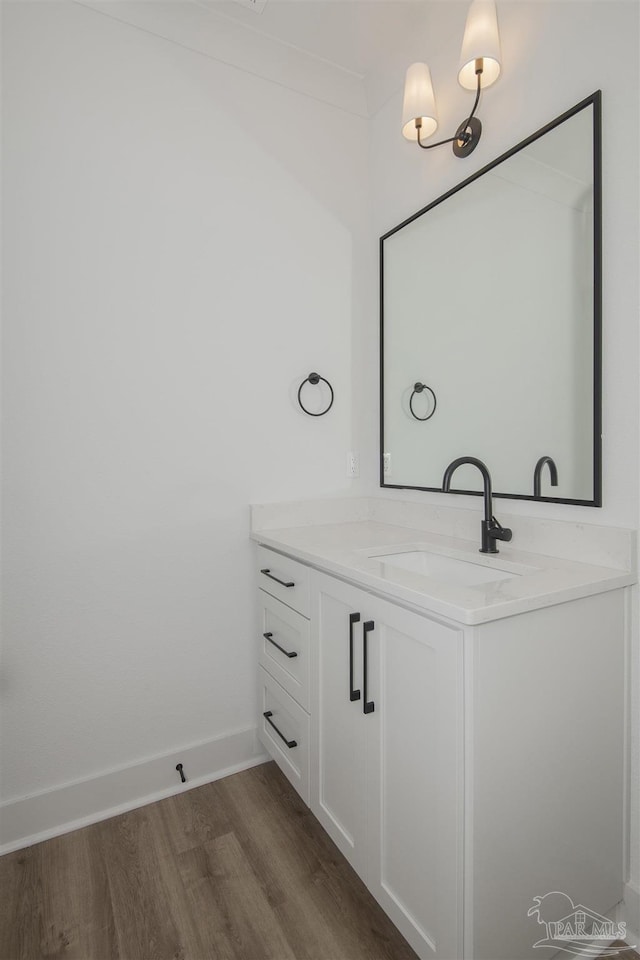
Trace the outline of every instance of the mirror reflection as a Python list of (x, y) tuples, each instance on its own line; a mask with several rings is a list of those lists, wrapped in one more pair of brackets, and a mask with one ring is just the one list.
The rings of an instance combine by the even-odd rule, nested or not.
[[(446, 465), (462, 455), (478, 458), (489, 466), (496, 496), (550, 499), (600, 506), (600, 278), (599, 93), (587, 100), (381, 238), (382, 304), (382, 416), (381, 485), (440, 490)], [(455, 490), (481, 493), (481, 477), (465, 465), (456, 472)]]

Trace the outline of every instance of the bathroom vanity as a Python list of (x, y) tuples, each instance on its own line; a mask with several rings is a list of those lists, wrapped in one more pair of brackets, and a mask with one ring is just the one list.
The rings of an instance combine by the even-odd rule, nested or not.
[[(418, 955), (439, 960), (518, 960), (539, 955), (533, 945), (547, 934), (530, 910), (536, 898), (557, 890), (603, 914), (621, 900), (623, 877), (624, 665), (627, 589), (636, 579), (625, 559), (633, 553), (621, 530), (614, 567), (503, 547), (497, 556), (481, 556), (473, 540), (371, 519), (374, 509), (361, 507), (356, 521), (254, 530), (259, 597), (261, 741)], [(572, 550), (587, 555), (577, 541), (585, 532), (576, 525)], [(446, 527), (439, 509), (436, 529)]]

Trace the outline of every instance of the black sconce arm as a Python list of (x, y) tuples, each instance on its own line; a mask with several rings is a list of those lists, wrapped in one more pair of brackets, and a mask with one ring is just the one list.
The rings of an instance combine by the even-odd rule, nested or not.
[(483, 69), (482, 60), (478, 60), (476, 64), (477, 87), (475, 101), (471, 113), (459, 126), (454, 136), (431, 144), (421, 143), (420, 132), (422, 124), (422, 118), (416, 118), (415, 122), (417, 134), (417, 143), (423, 149), (430, 149), (448, 143), (454, 143), (453, 150), (457, 157), (466, 156), (474, 150), (480, 138), (482, 127), (481, 123), (475, 116), (481, 93), (481, 80)]

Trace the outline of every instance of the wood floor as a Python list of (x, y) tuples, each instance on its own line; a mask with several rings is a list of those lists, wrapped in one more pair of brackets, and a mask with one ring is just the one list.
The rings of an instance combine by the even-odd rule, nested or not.
[(640, 955), (633, 950), (627, 949), (628, 950), (623, 950), (625, 944), (619, 941), (611, 945), (620, 947), (623, 952), (616, 954), (613, 958), (613, 960), (640, 960)]
[[(0, 960), (37, 960), (55, 956), (69, 960), (370, 960), (415, 960), (415, 955), (274, 764), (269, 763), (95, 825), (0, 858)], [(618, 960), (640, 960), (636, 952), (619, 953)]]
[(0, 960), (37, 960), (42, 957), (59, 957), (71, 960), (388, 960), (415, 960), (415, 954), (379, 907), (273, 762), (269, 763), (132, 812), (0, 858)]

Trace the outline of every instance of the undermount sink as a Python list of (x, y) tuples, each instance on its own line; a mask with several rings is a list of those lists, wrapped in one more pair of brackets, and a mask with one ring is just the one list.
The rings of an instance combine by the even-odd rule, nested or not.
[(443, 582), (464, 586), (474, 586), (514, 578), (530, 571), (527, 567), (520, 570), (507, 568), (512, 566), (506, 563), (503, 569), (493, 564), (491, 566), (418, 549), (404, 552), (371, 556), (371, 558), (388, 565), (433, 578)]

